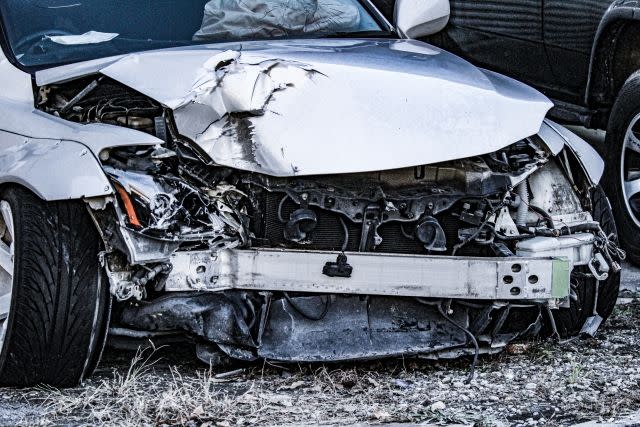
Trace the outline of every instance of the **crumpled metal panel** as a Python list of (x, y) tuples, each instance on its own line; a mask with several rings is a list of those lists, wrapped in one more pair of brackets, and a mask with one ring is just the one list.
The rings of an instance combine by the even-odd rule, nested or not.
[(256, 346), (247, 322), (251, 320), (246, 312), (247, 308), (253, 306), (245, 293), (227, 293), (164, 295), (152, 301), (145, 301), (124, 307), (119, 319), (124, 324), (140, 330), (159, 331), (168, 331), (183, 330), (221, 345), (231, 345), (252, 348)]
[[(327, 303), (330, 307), (321, 320), (312, 320), (302, 315), (285, 299), (274, 301), (270, 307), (268, 322), (257, 352), (259, 356), (268, 359), (293, 362), (312, 362), (339, 361), (422, 354), (466, 346), (467, 338), (461, 329), (451, 325), (440, 315), (435, 307), (426, 306), (413, 299), (386, 298), (376, 297), (368, 299), (355, 297), (347, 298), (338, 297), (327, 301), (332, 296), (310, 296), (295, 298), (295, 305), (306, 313), (320, 314)], [(459, 325), (469, 326), (469, 317), (466, 310), (455, 310), (451, 317)]]
[(218, 350), (236, 359), (253, 360), (260, 358), (291, 362), (319, 362), (353, 360), (415, 355), (434, 358), (449, 358), (475, 352), (467, 338), (470, 333), (477, 338), (479, 353), (490, 353), (500, 349), (517, 337), (538, 333), (540, 326), (540, 310), (534, 306), (522, 306), (518, 308), (502, 303), (470, 306), (464, 303), (443, 306), (444, 301), (372, 296), (306, 295), (286, 295), (282, 298), (275, 298), (269, 293), (257, 294), (238, 291), (229, 291), (222, 293), (182, 293), (124, 306), (117, 316), (116, 324), (151, 332), (155, 334), (182, 331), (212, 344), (208, 359)]
[[(190, 124), (179, 130), (199, 143), (217, 164), (279, 176), (349, 173), (400, 168), (489, 153), (537, 133), (545, 115), (552, 105), (548, 99), (534, 89), (503, 76), (477, 68), (454, 55), (420, 42), (405, 40), (331, 40), (270, 41), (197, 46), (127, 55), (115, 61), (108, 59), (100, 72), (147, 95), (172, 108), (179, 122)], [(47, 75), (62, 79), (87, 68), (78, 65), (39, 74), (38, 81), (48, 81)], [(236, 93), (223, 89), (232, 85), (247, 89), (242, 99), (234, 99)]]

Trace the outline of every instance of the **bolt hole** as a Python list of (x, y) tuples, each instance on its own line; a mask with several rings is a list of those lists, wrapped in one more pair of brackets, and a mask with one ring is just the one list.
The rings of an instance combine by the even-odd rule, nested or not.
[(511, 295), (515, 296), (520, 295), (521, 291), (520, 288), (516, 287), (512, 287), (510, 291)]
[(521, 272), (522, 268), (523, 267), (519, 264), (515, 264), (511, 266), (512, 272), (517, 273)]
[(355, 219), (358, 220), (362, 219), (362, 215), (361, 213), (357, 213), (355, 216)]
[(514, 280), (512, 276), (508, 275), (503, 277), (503, 280), (505, 284), (509, 284), (513, 283)]
[(202, 265), (201, 265), (196, 268), (196, 272), (199, 274), (202, 274), (206, 272), (206, 267)]
[(530, 284), (537, 284), (539, 280), (538, 276), (536, 275), (533, 275), (529, 276), (528, 280)]

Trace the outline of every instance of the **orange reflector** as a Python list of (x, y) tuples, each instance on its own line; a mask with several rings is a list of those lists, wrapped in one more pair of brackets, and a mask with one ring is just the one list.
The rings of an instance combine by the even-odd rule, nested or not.
[(117, 191), (121, 198), (124, 204), (127, 216), (131, 225), (137, 228), (141, 228), (142, 226), (138, 218), (134, 207), (129, 195), (126, 191), (120, 184), (114, 183)]

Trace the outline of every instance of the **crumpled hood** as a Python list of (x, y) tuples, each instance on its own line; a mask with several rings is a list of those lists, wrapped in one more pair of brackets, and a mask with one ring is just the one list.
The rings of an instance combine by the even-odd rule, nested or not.
[(402, 40), (349, 40), (327, 39), (220, 44), (140, 53), (49, 70), (38, 76), (39, 80), (62, 79), (74, 74), (98, 71), (151, 97), (172, 109), (179, 131), (199, 144), (217, 164), (278, 176), (348, 173), (401, 168), (468, 157), (492, 152), (537, 133), (552, 103), (534, 89), (503, 76), (478, 68), (451, 54), (421, 42)]

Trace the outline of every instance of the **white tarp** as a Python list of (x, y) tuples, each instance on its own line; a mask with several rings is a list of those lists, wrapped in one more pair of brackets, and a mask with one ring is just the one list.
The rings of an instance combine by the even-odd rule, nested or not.
[(58, 44), (67, 45), (77, 45), (90, 44), (103, 43), (112, 40), (120, 35), (116, 33), (106, 33), (94, 31), (90, 31), (80, 35), (71, 35), (51, 36), (47, 36), (51, 41)]
[(324, 33), (356, 31), (360, 25), (360, 14), (358, 9), (350, 0), (272, 0), (268, 1), (252, 0), (211, 0), (205, 6), (202, 28), (192, 38), (197, 41), (254, 38), (270, 38), (295, 35), (303, 35), (307, 33)]

